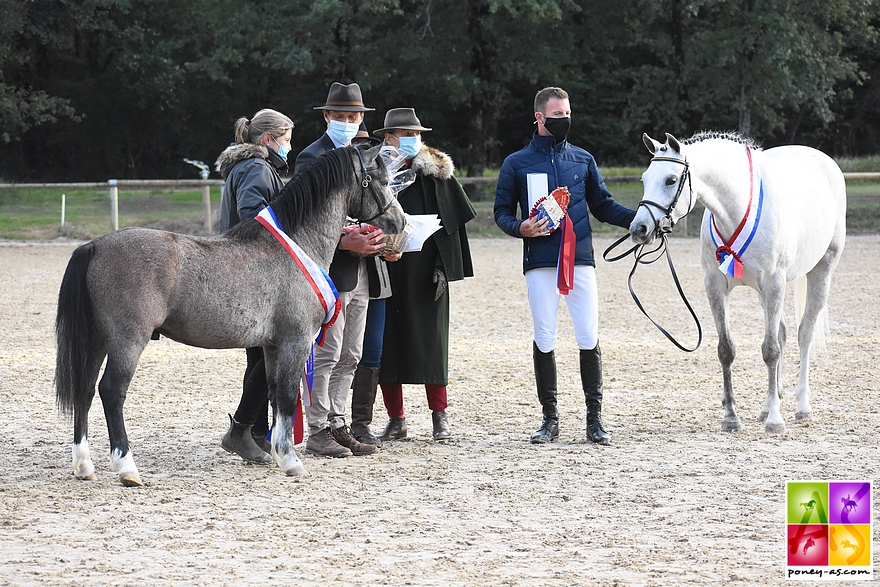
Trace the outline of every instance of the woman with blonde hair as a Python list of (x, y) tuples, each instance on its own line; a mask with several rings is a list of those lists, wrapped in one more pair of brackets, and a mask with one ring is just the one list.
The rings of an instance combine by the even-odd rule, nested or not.
[[(222, 232), (244, 220), (256, 217), (278, 194), (285, 184), (278, 172), (288, 173), (287, 161), (294, 124), (290, 118), (274, 110), (262, 108), (251, 119), (239, 118), (234, 125), (234, 142), (221, 153), (216, 162), (216, 169), (225, 181), (222, 193), (220, 222)], [(272, 461), (266, 437), (269, 429), (268, 418), (268, 391), (262, 347), (246, 348), (247, 364), (243, 379), (243, 390), (239, 405), (234, 415), (230, 415), (230, 426), (221, 441), (222, 448), (250, 462), (267, 463)]]

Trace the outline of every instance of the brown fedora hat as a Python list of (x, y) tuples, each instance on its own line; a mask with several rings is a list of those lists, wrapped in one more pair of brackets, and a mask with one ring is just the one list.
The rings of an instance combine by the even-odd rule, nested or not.
[(373, 131), (373, 135), (382, 136), (387, 132), (394, 130), (414, 130), (423, 132), (433, 130), (430, 128), (423, 127), (412, 108), (395, 108), (390, 110), (386, 113), (383, 128)]
[(374, 108), (365, 107), (360, 88), (357, 83), (345, 85), (338, 82), (335, 82), (331, 85), (325, 105), (313, 108), (314, 109), (349, 112), (359, 112), (374, 111)]
[(360, 124), (359, 129), (355, 136), (352, 140), (352, 144), (367, 144), (370, 148), (381, 144), (383, 141), (370, 135), (363, 120)]

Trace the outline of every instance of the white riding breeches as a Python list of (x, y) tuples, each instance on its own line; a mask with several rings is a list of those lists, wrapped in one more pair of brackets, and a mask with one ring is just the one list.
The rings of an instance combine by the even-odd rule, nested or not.
[(595, 267), (586, 265), (576, 265), (575, 270), (574, 287), (567, 296), (562, 296), (557, 289), (557, 268), (541, 268), (529, 270), (525, 274), (529, 301), (533, 322), (535, 343), (540, 351), (545, 353), (555, 350), (557, 339), (557, 320), (560, 298), (565, 297), (568, 309), (574, 328), (575, 336), (579, 349), (588, 350), (595, 348), (598, 343), (598, 294)]

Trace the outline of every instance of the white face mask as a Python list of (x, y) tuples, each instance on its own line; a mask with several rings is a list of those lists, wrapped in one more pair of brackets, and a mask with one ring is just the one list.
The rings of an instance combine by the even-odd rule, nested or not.
[(327, 132), (336, 142), (345, 145), (349, 144), (351, 140), (355, 137), (359, 129), (359, 123), (350, 123), (333, 120), (330, 120)]

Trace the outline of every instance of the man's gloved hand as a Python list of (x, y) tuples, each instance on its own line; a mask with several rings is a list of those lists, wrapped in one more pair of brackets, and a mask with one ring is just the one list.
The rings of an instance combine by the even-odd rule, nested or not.
[(442, 267), (435, 267), (433, 274), (433, 281), (436, 285), (436, 290), (434, 298), (434, 301), (437, 301), (443, 294), (447, 287), (447, 279), (444, 271)]

